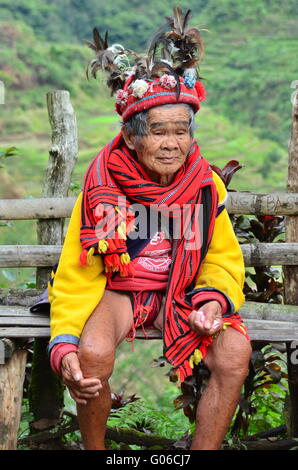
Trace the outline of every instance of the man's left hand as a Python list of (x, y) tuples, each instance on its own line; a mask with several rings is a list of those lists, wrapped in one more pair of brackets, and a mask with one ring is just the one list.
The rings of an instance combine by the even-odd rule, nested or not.
[(222, 309), (220, 303), (215, 300), (206, 303), (201, 307), (197, 310), (192, 311), (189, 317), (189, 321), (191, 329), (195, 331), (201, 335), (206, 335), (211, 336), (221, 330), (223, 325), (222, 314)]

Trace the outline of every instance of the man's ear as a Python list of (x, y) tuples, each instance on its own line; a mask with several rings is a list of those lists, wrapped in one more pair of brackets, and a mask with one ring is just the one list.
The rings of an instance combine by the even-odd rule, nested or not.
[(123, 125), (122, 130), (122, 134), (125, 142), (127, 146), (130, 150), (135, 150), (135, 138), (131, 133), (127, 131), (127, 130)]

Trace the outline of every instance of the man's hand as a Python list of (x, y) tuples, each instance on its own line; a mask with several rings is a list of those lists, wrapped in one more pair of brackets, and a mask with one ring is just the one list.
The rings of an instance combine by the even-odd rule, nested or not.
[(197, 332), (202, 335), (206, 335), (211, 336), (218, 332), (218, 331), (222, 329), (223, 322), (222, 317), (222, 309), (220, 303), (215, 300), (206, 303), (201, 307), (197, 310), (193, 310), (189, 316), (189, 320), (190, 326), (192, 330)]
[(99, 395), (99, 392), (102, 387), (101, 381), (97, 378), (84, 378), (81, 370), (79, 361), (78, 356), (76, 352), (70, 352), (63, 357), (61, 365), (61, 369), (63, 381), (67, 386), (69, 390), (71, 397), (79, 404), (86, 404), (88, 399), (96, 397)]

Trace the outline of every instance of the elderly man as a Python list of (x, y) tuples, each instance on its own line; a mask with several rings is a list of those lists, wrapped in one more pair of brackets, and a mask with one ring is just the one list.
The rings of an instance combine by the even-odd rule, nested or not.
[[(246, 330), (237, 312), (243, 302), (244, 265), (241, 251), (224, 205), (226, 190), (220, 178), (212, 171), (208, 162), (201, 156), (200, 149), (193, 137), (194, 115), (205, 97), (202, 83), (180, 68), (153, 62), (148, 70), (135, 67), (131, 73), (125, 75), (116, 92), (116, 110), (122, 116), (123, 124), (120, 134), (103, 148), (87, 169), (83, 191), (74, 208), (58, 268), (50, 284), (51, 326), (50, 356), (52, 368), (61, 375), (77, 405), (79, 423), (85, 449), (103, 449), (106, 425), (111, 405), (111, 395), (108, 381), (113, 372), (116, 348), (125, 339), (133, 341), (137, 326), (154, 327), (162, 329), (165, 357), (175, 369), (181, 382), (193, 372), (193, 366), (202, 360), (211, 372), (210, 380), (200, 400), (197, 411), (196, 431), (191, 449), (219, 449), (236, 407), (247, 372), (251, 349)], [(96, 31), (94, 35), (96, 52), (115, 54), (110, 63), (119, 64), (117, 47), (108, 48)], [(152, 213), (158, 211), (169, 221), (168, 230), (158, 223), (152, 227)], [(184, 228), (177, 237), (176, 224), (183, 219)], [(145, 210), (145, 217), (137, 217), (136, 204)], [(189, 38), (189, 31), (180, 31), (183, 40)], [(102, 54), (97, 60), (103, 68)], [(196, 239), (191, 244), (189, 233)]]

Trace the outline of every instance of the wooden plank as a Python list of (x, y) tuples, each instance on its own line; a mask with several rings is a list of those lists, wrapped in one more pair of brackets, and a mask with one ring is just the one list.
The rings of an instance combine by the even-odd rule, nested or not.
[[(298, 306), (292, 305), (265, 303), (253, 302), (249, 301), (244, 303), (244, 304), (239, 311), (243, 318), (249, 320), (262, 320), (280, 322), (284, 324), (288, 322), (298, 323)], [(12, 306), (0, 305), (0, 317), (15, 317), (19, 316), (29, 318), (42, 318), (47, 317), (41, 314), (35, 313), (31, 313), (28, 308), (25, 308), (21, 306)]]
[(245, 264), (247, 267), (256, 266), (286, 265), (298, 265), (298, 243), (258, 243), (256, 244), (245, 244), (241, 245), (242, 252), (244, 257)]
[(243, 192), (229, 192), (226, 206), (229, 214), (274, 215), (298, 215), (298, 193), (290, 193), (292, 194), (284, 193), (262, 194)]
[(21, 306), (12, 306), (0, 305), (0, 317), (5, 316), (12, 316), (31, 317), (40, 317), (44, 315), (31, 313), (29, 309)]
[[(270, 215), (298, 215), (298, 193), (278, 193), (260, 194), (245, 192), (229, 192), (226, 205), (229, 214)], [(19, 199), (5, 199), (0, 200), (0, 220), (20, 220), (65, 218), (70, 217), (76, 198), (74, 197), (47, 197), (43, 198)]]
[(27, 327), (29, 328), (23, 327), (0, 327), (0, 337), (7, 338), (28, 338), (35, 337), (42, 338), (50, 337), (50, 328), (48, 327)]
[(266, 320), (256, 319), (251, 319), (243, 318), (244, 322), (247, 327), (252, 330), (266, 330), (281, 329), (285, 330), (286, 329), (288, 330), (292, 328), (294, 330), (298, 329), (298, 320), (297, 318), (297, 322), (283, 321)]
[(70, 217), (76, 198), (74, 197), (50, 197), (48, 198), (16, 199), (0, 200), (0, 220), (20, 220), (65, 218)]
[(32, 315), (24, 316), (0, 316), (0, 325), (1, 327), (6, 326), (26, 326), (30, 327), (43, 326), (49, 326), (50, 321), (49, 317), (45, 316), (44, 317), (36, 316)]
[[(298, 341), (298, 325), (297, 328), (281, 329), (262, 329), (252, 328), (248, 330), (249, 335), (252, 340), (256, 340), (272, 342), (287, 342)], [(151, 339), (149, 340), (157, 339), (161, 339), (161, 332), (157, 330), (149, 329), (145, 329), (145, 333), (141, 330), (137, 332), (136, 339)]]
[(298, 329), (292, 330), (293, 329), (285, 330), (278, 330), (272, 329), (274, 330), (249, 330), (249, 335), (252, 340), (260, 341), (277, 342), (287, 342), (298, 341)]
[(0, 247), (0, 267), (46, 267), (54, 266), (58, 262), (61, 251), (61, 245), (34, 245), (5, 245)]
[[(287, 342), (298, 341), (298, 326), (297, 328), (281, 329), (280, 328), (274, 329), (254, 329), (256, 328), (249, 329), (249, 334), (252, 340), (259, 340), (271, 342)], [(50, 338), (50, 329), (43, 327), (28, 327), (30, 328), (22, 327), (0, 327), (0, 337), (11, 338)], [(157, 330), (149, 329), (145, 330), (146, 336), (144, 334), (142, 330), (138, 331), (136, 338), (139, 339), (146, 339), (150, 340), (157, 339), (161, 339), (161, 333)]]
[[(255, 302), (246, 302), (239, 312), (242, 316), (246, 325), (249, 329), (249, 333), (252, 339), (257, 340), (264, 340), (280, 342), (298, 340), (298, 306), (275, 304), (263, 304)], [(50, 337), (49, 317), (30, 313), (28, 309), (17, 306), (0, 306), (0, 337), (16, 338), (41, 337)], [(161, 339), (161, 333), (157, 330), (153, 329), (146, 329), (146, 334), (148, 339)], [(137, 331), (137, 338), (141, 339), (145, 339), (144, 335), (141, 329)], [(15, 325), (14, 327), (8, 325)]]
[(32, 305), (37, 301), (38, 297), (42, 294), (43, 290), (41, 289), (20, 289), (4, 288), (0, 288), (0, 305), (8, 305), (15, 306), (17, 305), (29, 308)]
[(239, 310), (240, 315), (241, 313), (242, 318), (249, 319), (257, 319), (268, 320), (283, 321), (286, 319), (287, 321), (296, 322), (298, 321), (298, 306), (294, 305), (275, 304), (269, 303), (264, 303), (252, 302), (248, 301), (250, 302), (245, 302), (243, 306)]
[[(277, 326), (278, 325), (269, 326), (271, 325), (261, 324), (254, 325), (247, 321), (248, 331), (252, 340), (260, 340), (276, 342), (298, 341), (298, 325), (295, 327), (287, 325)], [(46, 338), (50, 337), (50, 328), (42, 327), (0, 327), (0, 337), (11, 338), (28, 338), (35, 337)], [(136, 339), (161, 339), (161, 333), (159, 330), (151, 329), (145, 329), (145, 333), (140, 329), (137, 333)]]
[[(0, 248), (0, 267), (47, 267), (55, 265), (58, 262), (61, 251), (61, 245), (2, 245)], [(270, 243), (244, 244), (240, 246), (242, 250), (246, 266), (279, 265), (298, 265), (298, 243)]]
[[(33, 327), (42, 326), (50, 326), (50, 321), (49, 317), (37, 317), (33, 314), (34, 315), (22, 316), (0, 316), (0, 327), (11, 326), (25, 326), (29, 328)], [(257, 319), (245, 319), (244, 320), (247, 327), (254, 330), (275, 329), (288, 329), (292, 328), (294, 329), (298, 328), (298, 322), (282, 321), (263, 320)], [(150, 331), (153, 329), (147, 329)]]

